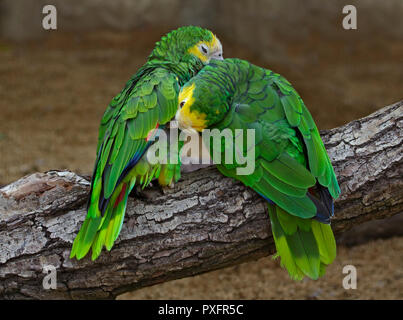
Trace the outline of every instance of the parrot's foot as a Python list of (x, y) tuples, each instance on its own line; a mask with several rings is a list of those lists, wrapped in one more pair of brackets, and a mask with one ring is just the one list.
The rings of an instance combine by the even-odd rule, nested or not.
[[(135, 186), (129, 195), (131, 197), (138, 199), (147, 201), (148, 199), (149, 201), (150, 196), (145, 192), (144, 191), (140, 185), (136, 185), (138, 186)], [(151, 183), (148, 185), (151, 186)]]
[(164, 185), (166, 186), (159, 185), (160, 190), (162, 194), (168, 193), (170, 190), (174, 189), (175, 184), (176, 183), (172, 182), (168, 185)]

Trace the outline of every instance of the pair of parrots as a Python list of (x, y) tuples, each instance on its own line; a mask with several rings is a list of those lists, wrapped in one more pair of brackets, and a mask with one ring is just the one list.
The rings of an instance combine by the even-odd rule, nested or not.
[[(240, 59), (223, 59), (222, 44), (211, 31), (199, 27), (187, 26), (170, 32), (157, 43), (147, 61), (127, 83), (124, 89), (111, 101), (101, 121), (95, 166), (92, 179), (86, 218), (74, 241), (70, 257), (83, 258), (92, 248), (92, 260), (97, 259), (104, 245), (110, 251), (119, 234), (123, 223), (128, 195), (135, 186), (145, 187), (156, 178), (161, 186), (169, 186), (180, 178), (180, 161), (152, 164), (147, 160), (146, 152), (154, 140), (148, 138), (154, 128), (165, 129), (170, 121), (176, 119), (181, 130), (189, 129), (201, 132), (205, 129), (255, 129), (255, 170), (248, 175), (238, 175), (236, 169), (242, 165), (235, 162), (230, 164), (223, 163), (217, 164), (219, 171), (226, 176), (239, 180), (266, 199), (278, 256), (292, 279), (302, 279), (306, 276), (315, 279), (324, 274), (326, 268), (336, 257), (336, 244), (330, 225), (330, 218), (333, 214), (333, 198), (338, 198), (340, 191), (334, 171), (314, 121), (299, 95), (287, 80), (278, 74)], [(172, 151), (179, 159), (179, 150)]]

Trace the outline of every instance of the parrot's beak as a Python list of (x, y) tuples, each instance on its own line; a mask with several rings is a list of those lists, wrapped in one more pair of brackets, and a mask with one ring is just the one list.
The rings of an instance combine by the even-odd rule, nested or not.
[(180, 130), (189, 129), (187, 128), (191, 127), (191, 123), (188, 122), (190, 121), (185, 121), (182, 116), (181, 113), (181, 109), (180, 109), (176, 112), (175, 119), (176, 121)]
[(181, 116), (181, 111), (179, 108), (175, 116), (175, 121), (177, 122), (178, 126), (179, 129), (182, 130), (187, 129), (190, 125), (189, 123), (185, 122)]
[(179, 129), (184, 132), (188, 135), (191, 135), (198, 134), (198, 133), (195, 129), (191, 127), (190, 123), (188, 121), (184, 121), (183, 117), (181, 117), (181, 110), (178, 110), (176, 114), (175, 119)]
[(211, 59), (220, 60), (224, 60), (222, 53), (223, 52), (216, 52), (212, 54)]
[(181, 110), (179, 109), (176, 114), (175, 119), (176, 122), (179, 129), (184, 132), (188, 135), (198, 134), (198, 130), (197, 129), (192, 127), (191, 121), (188, 120), (190, 119), (186, 119), (181, 113)]

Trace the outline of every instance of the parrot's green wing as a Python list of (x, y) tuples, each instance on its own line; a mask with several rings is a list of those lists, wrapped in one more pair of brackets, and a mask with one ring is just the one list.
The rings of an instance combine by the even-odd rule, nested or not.
[(148, 164), (142, 157), (152, 142), (147, 138), (151, 130), (159, 126), (163, 126), (175, 116), (179, 86), (176, 75), (163, 68), (150, 69), (142, 68), (126, 85), (122, 92), (112, 100), (103, 117), (99, 133), (99, 141), (97, 151), (97, 158), (91, 186), (91, 193), (88, 204), (88, 212), (87, 217), (74, 242), (71, 257), (75, 256), (79, 259), (85, 256), (93, 245), (93, 259), (97, 257), (104, 243), (109, 250), (119, 234), (122, 225), (127, 198), (137, 179), (139, 184), (147, 184), (158, 172), (154, 169), (150, 169)]
[(125, 89), (116, 97), (112, 101), (105, 113), (100, 125), (106, 128), (101, 148), (104, 152), (97, 152), (100, 156), (101, 171), (104, 182), (104, 194), (105, 198), (109, 198), (112, 193), (121, 174), (130, 160), (135, 159), (142, 156), (148, 144), (146, 140), (147, 136), (151, 130), (157, 127), (157, 124), (164, 125), (174, 117), (177, 107), (177, 98), (179, 87), (176, 76), (172, 73), (162, 68), (158, 68), (143, 76), (137, 83), (127, 85)]
[[(288, 81), (279, 75), (241, 60), (233, 64), (228, 63), (225, 69), (229, 76), (237, 72), (247, 74), (246, 80), (238, 83), (228, 112), (225, 118), (215, 126), (219, 129), (229, 128), (237, 136), (235, 129), (254, 129), (255, 135), (254, 145), (255, 149), (255, 169), (251, 174), (241, 175), (236, 171), (247, 165), (236, 162), (227, 165), (224, 161), (216, 166), (225, 175), (241, 181), (246, 185), (252, 188), (269, 201), (270, 205), (269, 211), (278, 253), (282, 257), (282, 261), (293, 278), (300, 279), (304, 274), (316, 280), (324, 271), (324, 266), (335, 258), (335, 245), (333, 235), (327, 243), (320, 242), (328, 238), (330, 227), (310, 218), (328, 220), (333, 211), (326, 199), (318, 199), (309, 193), (308, 189), (317, 186), (323, 194), (327, 190), (336, 199), (340, 192), (334, 171), (316, 126), (309, 112), (298, 94)], [(247, 131), (243, 130), (243, 141), (242, 145), (234, 137), (234, 159), (237, 153), (252, 149), (247, 144)], [(227, 144), (222, 143), (222, 158), (224, 158)], [(215, 153), (211, 148), (212, 157)], [(210, 146), (214, 145), (209, 141)]]
[[(283, 77), (270, 71), (260, 68), (251, 65), (249, 72), (250, 81), (238, 87), (227, 115), (216, 127), (221, 130), (227, 128), (235, 133), (235, 129), (255, 129), (255, 171), (248, 175), (236, 175), (236, 169), (242, 166), (236, 163), (232, 164), (218, 164), (219, 169), (249, 186), (256, 188), (259, 193), (275, 202), (290, 213), (303, 218), (309, 218), (316, 215), (316, 207), (307, 194), (307, 190), (318, 182), (328, 189), (333, 197), (337, 198), (340, 191), (337, 182), (335, 174), (316, 126), (308, 110), (295, 90)], [(246, 130), (244, 130), (244, 149), (246, 149)], [(236, 68), (233, 72), (237, 72)]]

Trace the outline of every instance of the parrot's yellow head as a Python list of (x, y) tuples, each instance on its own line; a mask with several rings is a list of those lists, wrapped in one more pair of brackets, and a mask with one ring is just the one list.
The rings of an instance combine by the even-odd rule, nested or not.
[(223, 60), (223, 51), (221, 43), (217, 37), (212, 33), (211, 40), (207, 41), (206, 40), (202, 40), (197, 43), (188, 49), (188, 53), (200, 59), (204, 64), (208, 64), (211, 59)]
[(166, 35), (162, 37), (160, 41), (156, 43), (155, 47), (149, 57), (149, 61), (155, 60), (162, 61), (168, 61), (176, 63), (182, 63), (180, 62), (190, 63), (192, 67), (195, 71), (199, 71), (203, 66), (209, 63), (212, 59), (221, 60), (223, 59), (223, 53), (222, 46), (218, 38), (210, 30), (194, 26), (184, 26), (172, 31)]
[(178, 110), (176, 114), (176, 119), (178, 123), (180, 129), (190, 129), (192, 128), (200, 132), (206, 128), (206, 114), (194, 109), (193, 105), (195, 101), (195, 97), (193, 96), (196, 84), (194, 81), (192, 84), (186, 85), (182, 88), (179, 94), (179, 106)]
[(225, 64), (225, 60), (221, 61), (215, 60), (202, 69), (199, 73), (186, 83), (180, 90), (178, 100), (178, 110), (176, 114), (176, 119), (178, 122), (179, 128), (183, 130), (188, 129), (193, 129), (201, 132), (207, 128), (211, 128), (223, 120), (229, 109), (229, 103), (230, 91), (222, 87), (222, 82), (218, 81), (214, 81), (215, 71), (218, 65)]

